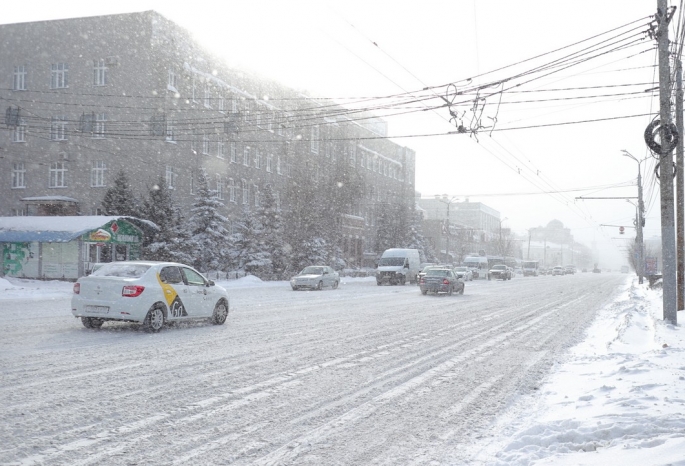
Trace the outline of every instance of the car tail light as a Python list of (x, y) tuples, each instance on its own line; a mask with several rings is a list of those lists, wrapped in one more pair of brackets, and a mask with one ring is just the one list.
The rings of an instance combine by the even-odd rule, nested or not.
[(127, 297), (136, 297), (138, 296), (144, 291), (145, 287), (140, 285), (128, 285), (123, 287), (122, 292), (122, 296)]
[(420, 280), (420, 284), (424, 284), (425, 283), (425, 279), (422, 277)]
[(450, 283), (448, 279), (443, 279), (443, 284), (445, 285), (449, 285)]
[(79, 284), (78, 282), (73, 285), (73, 293), (76, 294), (80, 294), (80, 282)]

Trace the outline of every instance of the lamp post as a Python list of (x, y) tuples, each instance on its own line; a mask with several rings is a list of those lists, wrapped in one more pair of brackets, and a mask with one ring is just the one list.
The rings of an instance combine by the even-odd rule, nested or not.
[(639, 281), (639, 285), (643, 283), (644, 267), (644, 260), (643, 253), (644, 249), (643, 242), (643, 223), (644, 207), (642, 195), (641, 174), (641, 170), (640, 165), (645, 159), (640, 160), (635, 157), (626, 150), (622, 150), (624, 156), (631, 158), (638, 164), (638, 175), (637, 179), (638, 191), (638, 202), (636, 218), (636, 232), (637, 254), (636, 262)]
[(445, 230), (446, 238), (446, 251), (447, 263), (451, 263), (449, 251), (450, 235), (450, 205), (459, 199), (456, 197), (449, 198), (448, 194), (443, 194), (442, 198), (436, 196), (436, 199), (446, 204), (447, 206), (446, 215), (447, 213), (446, 220)]
[(500, 256), (501, 254), (503, 258), (504, 256), (504, 250), (502, 240), (502, 223), (508, 219), (507, 217), (504, 218), (500, 220), (499, 221), (499, 242)]

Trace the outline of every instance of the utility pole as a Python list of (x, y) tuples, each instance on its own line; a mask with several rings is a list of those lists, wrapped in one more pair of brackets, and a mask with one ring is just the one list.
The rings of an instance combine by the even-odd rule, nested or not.
[(663, 311), (664, 319), (677, 326), (677, 301), (675, 228), (673, 184), (673, 162), (670, 150), (668, 150), (671, 120), (670, 107), (670, 77), (668, 24), (670, 20), (668, 9), (667, 0), (657, 0), (657, 11), (656, 15), (659, 71), (660, 132), (660, 137), (662, 149), (659, 158), (661, 171), (660, 175), (661, 227), (663, 266), (662, 274), (663, 286)]
[(685, 167), (683, 149), (683, 100), (682, 77), (682, 68), (681, 61), (677, 59), (676, 68), (676, 94), (675, 111), (676, 127), (680, 136), (679, 141), (676, 147), (677, 186), (676, 190), (677, 200), (677, 257), (678, 261), (677, 266), (677, 310), (681, 310), (685, 309), (685, 241), (684, 237), (685, 231), (685, 196), (683, 192), (684, 185), (683, 174)]

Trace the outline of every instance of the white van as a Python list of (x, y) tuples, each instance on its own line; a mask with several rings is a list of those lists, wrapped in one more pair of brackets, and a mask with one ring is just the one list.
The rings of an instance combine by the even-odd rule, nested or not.
[(420, 269), (420, 257), (417, 249), (407, 249), (393, 248), (385, 251), (382, 255), (378, 263), (378, 267), (376, 273), (376, 281), (379, 286), (385, 283), (392, 285), (403, 285), (408, 281), (412, 284), (416, 282), (416, 277)]
[(480, 278), (484, 279), (487, 278), (489, 267), (488, 259), (484, 256), (467, 256), (463, 261), (463, 265), (470, 268), (472, 270), (473, 278)]

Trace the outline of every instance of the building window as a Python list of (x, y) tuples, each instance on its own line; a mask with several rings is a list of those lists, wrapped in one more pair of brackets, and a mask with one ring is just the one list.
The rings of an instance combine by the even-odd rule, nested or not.
[(14, 189), (22, 188), (26, 188), (25, 177), (26, 171), (25, 166), (23, 162), (13, 163), (12, 170), (12, 182), (11, 187)]
[(217, 141), (217, 157), (221, 158), (225, 158), (225, 146), (226, 144), (224, 139), (220, 137), (219, 137)]
[(11, 211), (11, 216), (26, 216), (27, 214), (25, 209), (23, 208), (12, 208)]
[(312, 153), (318, 154), (319, 152), (319, 136), (320, 132), (319, 127), (318, 125), (311, 127), (311, 133), (310, 148)]
[(54, 162), (50, 164), (49, 175), (49, 188), (56, 188), (67, 187), (67, 181), (66, 177), (67, 171), (66, 162)]
[(174, 92), (177, 92), (177, 77), (175, 67), (171, 66), (168, 70), (168, 78), (167, 89)]
[(106, 132), (106, 127), (107, 115), (104, 113), (97, 113), (96, 116), (93, 134), (93, 138), (105, 138)]
[(265, 116), (266, 120), (266, 129), (269, 131), (273, 132), (273, 117), (274, 117), (273, 113), (270, 113)]
[(54, 141), (58, 141), (67, 140), (67, 122), (65, 116), (58, 116), (52, 118), (51, 122), (51, 126), (50, 139)]
[(260, 196), (257, 184), (253, 186), (254, 192), (254, 203), (255, 207), (258, 207), (260, 205), (259, 202)]
[(20, 117), (18, 126), (11, 127), (11, 134), (12, 142), (26, 142), (26, 124), (24, 119)]
[(235, 189), (235, 181), (231, 178), (230, 177), (228, 185), (229, 193), (229, 201), (234, 203), (236, 202)]
[(272, 172), (272, 169), (273, 155), (268, 155), (266, 161), (266, 171), (270, 173)]
[(172, 166), (166, 166), (165, 176), (168, 189), (175, 189), (177, 175), (174, 170)]
[(276, 173), (280, 175), (282, 175), (281, 168), (281, 160), (280, 156), (277, 156), (276, 165)]
[(225, 99), (223, 95), (220, 95), (217, 99), (217, 107), (220, 112), (224, 112), (225, 110)]
[(207, 133), (203, 133), (202, 142), (202, 154), (205, 155), (209, 155), (210, 151), (210, 144), (209, 137)]
[(247, 145), (244, 149), (243, 161), (243, 165), (250, 167), (250, 147), (248, 146)]
[(105, 86), (108, 80), (107, 78), (107, 74), (108, 69), (103, 58), (98, 60), (94, 60), (93, 75), (93, 82), (94, 86)]
[(278, 209), (280, 209), (281, 203), (280, 194), (281, 193), (277, 191), (275, 192), (274, 193), (274, 197), (277, 210)]
[(68, 64), (64, 63), (57, 63), (51, 65), (51, 89), (64, 88), (68, 88)]
[(174, 142), (176, 141), (175, 136), (175, 122), (173, 118), (170, 117), (166, 119), (165, 133), (165, 137), (166, 141), (170, 142)]
[(91, 187), (105, 187), (105, 177), (106, 165), (104, 161), (92, 161), (91, 178)]
[(230, 162), (235, 163), (237, 163), (237, 155), (236, 144), (233, 140), (230, 143)]
[(26, 78), (27, 74), (26, 69), (26, 65), (14, 66), (13, 83), (13, 90), (18, 91), (22, 90), (26, 90)]
[(249, 200), (249, 191), (247, 182), (244, 178), (242, 181), (241, 179), (242, 189), (242, 203), (244, 204), (248, 204)]
[(195, 172), (192, 170), (191, 169), (190, 176), (190, 194), (195, 194)]
[(259, 150), (257, 149), (255, 149), (255, 168), (260, 169), (261, 169), (261, 154)]
[(206, 84), (204, 90), (204, 105), (207, 109), (212, 107), (211, 102), (211, 90), (209, 84)]
[(355, 167), (356, 165), (356, 161), (355, 146), (352, 144), (349, 149), (349, 162), (350, 166)]
[(223, 194), (223, 181), (220, 175), (216, 175), (216, 196), (219, 200), (223, 200), (224, 199)]

